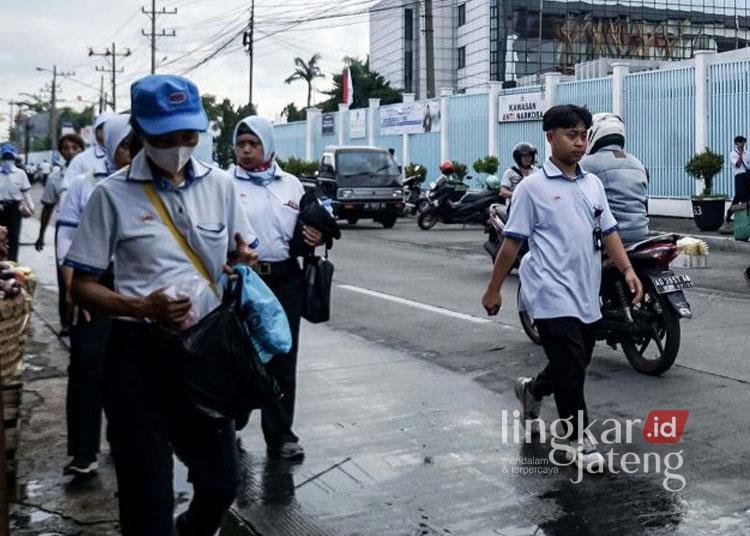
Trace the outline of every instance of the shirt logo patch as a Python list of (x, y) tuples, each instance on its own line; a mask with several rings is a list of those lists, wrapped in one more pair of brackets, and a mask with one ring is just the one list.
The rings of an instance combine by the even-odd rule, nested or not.
[(299, 205), (295, 202), (291, 200), (287, 202), (286, 205), (287, 206), (295, 210), (299, 210)]
[(141, 223), (149, 223), (154, 221), (156, 217), (152, 214), (148, 212), (142, 212), (139, 217)]
[(174, 93), (173, 93), (168, 96), (168, 100), (173, 104), (181, 104), (187, 101), (187, 94), (184, 92), (176, 92)]

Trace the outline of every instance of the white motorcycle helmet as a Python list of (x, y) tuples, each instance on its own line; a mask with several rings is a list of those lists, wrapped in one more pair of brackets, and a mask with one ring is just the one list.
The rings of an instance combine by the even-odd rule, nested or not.
[(602, 148), (611, 145), (618, 145), (624, 148), (625, 142), (625, 126), (620, 116), (613, 113), (596, 113), (592, 119), (592, 125), (588, 132), (588, 143), (587, 154), (593, 154)]

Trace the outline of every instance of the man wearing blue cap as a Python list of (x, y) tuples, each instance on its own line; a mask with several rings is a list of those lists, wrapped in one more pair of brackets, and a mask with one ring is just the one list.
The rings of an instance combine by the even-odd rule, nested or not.
[(15, 160), (17, 156), (17, 150), (14, 144), (10, 143), (0, 145), (0, 226), (7, 227), (8, 237), (8, 259), (17, 262), (21, 227), (21, 219), (33, 215), (34, 204), (29, 193), (31, 186), (26, 173), (15, 166)]
[[(131, 85), (131, 123), (137, 138), (131, 142), (132, 165), (115, 173), (95, 187), (79, 223), (75, 238), (63, 264), (74, 269), (72, 296), (80, 306), (114, 317), (103, 376), (104, 407), (108, 423), (107, 434), (117, 474), (121, 531), (126, 536), (172, 536), (174, 528), (173, 452), (186, 464), (195, 495), (187, 511), (176, 520), (179, 535), (213, 535), (234, 498), (239, 482), (238, 457), (233, 420), (204, 415), (187, 398), (170, 355), (182, 356), (179, 342), (163, 340), (154, 328), (154, 323), (178, 331), (191, 311), (196, 279), (205, 291), (216, 285), (227, 263), (255, 264), (257, 239), (238, 200), (233, 180), (224, 172), (210, 167), (192, 157), (199, 133), (209, 126), (196, 85), (183, 77), (152, 74)], [(99, 277), (114, 261), (114, 291), (101, 283)]]

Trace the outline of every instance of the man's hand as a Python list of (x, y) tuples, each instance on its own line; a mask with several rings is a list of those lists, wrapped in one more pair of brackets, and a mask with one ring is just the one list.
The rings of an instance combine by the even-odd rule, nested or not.
[(259, 258), (259, 254), (248, 246), (242, 237), (240, 233), (236, 233), (234, 237), (236, 244), (236, 251), (232, 254), (228, 264), (225, 264), (224, 269), (228, 274), (234, 273), (231, 267), (232, 264), (243, 264), (252, 267), (256, 266)]
[(624, 277), (631, 294), (634, 296), (632, 304), (639, 304), (643, 296), (643, 287), (641, 282), (637, 275), (632, 267), (625, 270)]
[(307, 246), (314, 247), (318, 246), (322, 244), (324, 239), (322, 232), (311, 226), (304, 225), (302, 230), (304, 238), (305, 243)]
[(35, 243), (35, 248), (37, 252), (42, 252), (45, 246), (44, 239), (41, 235)]
[(143, 299), (142, 305), (143, 315), (168, 328), (177, 329), (187, 316), (192, 306), (190, 299), (188, 297), (176, 299), (171, 298), (164, 293), (165, 287), (153, 292)]
[(492, 289), (488, 288), (485, 293), (482, 299), (482, 304), (486, 311), (489, 316), (494, 316), (498, 314), (501, 308), (502, 304), (502, 300), (501, 293)]
[(68, 291), (66, 294), (66, 299), (69, 325), (73, 326), (77, 325), (79, 318), (82, 316), (85, 322), (90, 322), (91, 318), (90, 313), (86, 310), (80, 307), (75, 303), (73, 299), (70, 291), (70, 287), (68, 287)]

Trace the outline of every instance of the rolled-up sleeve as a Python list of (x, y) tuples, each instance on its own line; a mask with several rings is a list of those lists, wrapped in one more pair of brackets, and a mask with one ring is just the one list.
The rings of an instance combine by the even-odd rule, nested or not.
[(527, 186), (528, 182), (523, 180), (516, 188), (514, 192), (510, 216), (504, 232), (504, 236), (521, 241), (529, 238), (533, 231), (535, 216), (533, 197)]
[(117, 220), (115, 211), (111, 201), (103, 188), (96, 188), (93, 193), (83, 213), (79, 223), (75, 238), (65, 259), (64, 264), (77, 270), (93, 273), (100, 273), (106, 270), (113, 255), (116, 237)]

